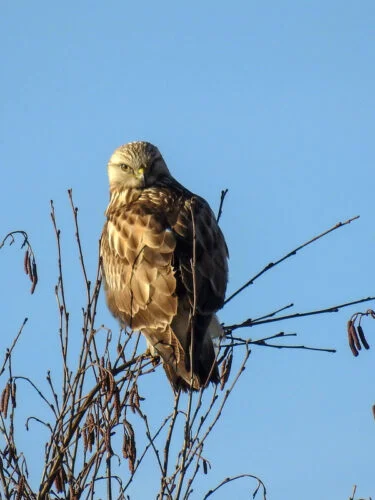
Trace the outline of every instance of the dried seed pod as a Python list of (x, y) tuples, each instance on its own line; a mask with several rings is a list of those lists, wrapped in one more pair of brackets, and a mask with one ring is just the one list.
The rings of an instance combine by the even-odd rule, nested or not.
[(7, 418), (8, 408), (10, 395), (11, 393), (11, 384), (7, 383), (3, 391), (1, 396), (0, 407), (0, 411), (4, 414), (4, 418)]
[(93, 416), (91, 413), (87, 416), (85, 426), (86, 433), (85, 438), (86, 438), (87, 448), (90, 453), (92, 452), (92, 448), (95, 442), (95, 421)]
[(104, 357), (101, 357), (100, 360), (99, 369), (99, 373), (101, 385), (101, 388), (102, 392), (106, 392), (107, 386), (107, 382), (108, 374), (104, 367)]
[(130, 423), (126, 420), (125, 418), (123, 422), (124, 434), (122, 451), (125, 459), (129, 459), (128, 460), (129, 469), (132, 475), (135, 471), (136, 451), (135, 438), (134, 431)]
[(31, 274), (32, 281), (31, 294), (33, 294), (35, 290), (36, 286), (38, 282), (38, 276), (36, 263), (34, 258), (33, 257), (32, 268), (32, 276)]
[(136, 383), (134, 383), (131, 389), (129, 396), (129, 404), (133, 412), (134, 414), (135, 412), (140, 410), (140, 399), (138, 391), (138, 388)]
[(92, 452), (92, 448), (95, 442), (95, 435), (94, 431), (93, 431), (88, 434), (88, 445), (90, 453)]
[(357, 350), (360, 351), (362, 348), (362, 346), (359, 340), (355, 326), (355, 322), (353, 320), (351, 323), (351, 334), (353, 337), (354, 342)]
[(17, 489), (16, 500), (21, 500), (24, 498), (26, 498), (25, 490), (24, 492), (25, 481), (25, 477), (22, 475), (19, 480), (17, 487)]
[(207, 462), (204, 458), (203, 460), (203, 471), (205, 475), (207, 474), (208, 470), (207, 466)]
[(363, 346), (366, 350), (370, 349), (370, 347), (365, 337), (363, 329), (361, 326), (362, 325), (358, 325), (357, 329), (359, 337), (361, 341)]
[(231, 350), (228, 355), (224, 360), (222, 364), (221, 372), (220, 377), (220, 387), (222, 391), (230, 375), (233, 357), (233, 350)]
[(64, 490), (64, 486), (66, 478), (65, 472), (63, 468), (61, 466), (55, 477), (54, 482), (55, 488), (58, 493), (62, 493)]
[(24, 260), (24, 270), (26, 275), (30, 275), (31, 269), (30, 263), (29, 250), (27, 249), (25, 253)]
[(90, 433), (94, 432), (95, 426), (95, 422), (94, 417), (92, 413), (89, 413), (89, 414), (86, 421), (87, 426)]
[(85, 454), (88, 449), (89, 443), (87, 427), (86, 425), (82, 428), (81, 433), (81, 434), (83, 441), (83, 448)]
[(123, 456), (125, 459), (129, 458), (129, 454), (131, 445), (131, 439), (132, 427), (130, 423), (125, 419), (124, 418), (123, 425), (123, 429), (124, 433), (123, 434), (123, 445), (122, 450)]
[(118, 389), (116, 385), (114, 393), (114, 405), (116, 421), (118, 422), (120, 418), (121, 410), (121, 406), (119, 390)]
[(122, 453), (124, 458), (127, 459), (129, 458), (129, 453), (130, 439), (128, 434), (124, 431), (123, 440)]
[[(347, 325), (348, 339), (349, 345), (353, 355), (356, 357), (358, 356), (358, 351), (355, 344), (355, 340), (354, 337), (356, 337), (356, 333), (354, 329), (352, 320), (349, 320)], [(353, 337), (353, 333), (354, 331), (354, 335)]]
[(112, 373), (108, 372), (109, 391), (109, 398), (111, 398), (114, 392), (115, 388), (115, 381), (113, 376)]
[(16, 383), (14, 380), (11, 386), (11, 394), (12, 404), (15, 409), (16, 407)]

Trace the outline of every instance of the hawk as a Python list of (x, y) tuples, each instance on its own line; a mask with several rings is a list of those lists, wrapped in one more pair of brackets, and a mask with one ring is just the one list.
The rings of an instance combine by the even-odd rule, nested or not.
[(205, 200), (189, 191), (172, 177), (162, 156), (157, 148), (148, 142), (138, 141), (121, 146), (114, 151), (108, 163), (110, 198), (103, 230), (100, 249), (107, 304), (111, 312), (122, 324), (142, 333), (145, 337), (152, 355), (161, 357), (167, 375), (174, 390), (191, 388), (197, 390), (210, 382), (217, 383), (219, 379), (215, 349), (215, 338), (223, 334), (215, 312), (223, 306), (228, 276), (228, 250), (222, 233), (211, 209)]

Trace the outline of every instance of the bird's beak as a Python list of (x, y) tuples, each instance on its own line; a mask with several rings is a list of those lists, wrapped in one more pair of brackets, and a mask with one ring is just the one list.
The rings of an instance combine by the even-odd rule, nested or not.
[(146, 186), (145, 185), (144, 170), (144, 168), (142, 167), (140, 167), (137, 172), (137, 177), (141, 182), (142, 187)]

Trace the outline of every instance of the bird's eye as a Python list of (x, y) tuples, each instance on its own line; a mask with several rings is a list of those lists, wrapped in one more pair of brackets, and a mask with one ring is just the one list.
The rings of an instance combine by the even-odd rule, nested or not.
[(121, 170), (125, 171), (129, 171), (130, 169), (129, 165), (122, 163), (124, 164), (120, 164), (120, 166)]

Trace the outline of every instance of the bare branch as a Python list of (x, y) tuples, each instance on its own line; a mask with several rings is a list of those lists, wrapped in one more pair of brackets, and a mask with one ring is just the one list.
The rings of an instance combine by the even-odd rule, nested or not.
[(315, 237), (309, 240), (288, 253), (281, 258), (275, 262), (271, 262), (266, 266), (257, 274), (248, 281), (232, 294), (225, 300), (224, 305), (226, 304), (240, 293), (249, 286), (253, 284), (256, 280), (266, 272), (292, 256), (296, 255), (297, 252), (309, 245), (313, 243), (341, 227), (345, 226), (349, 224), (353, 221), (358, 219), (360, 216), (356, 216), (349, 219), (344, 222), (339, 222), (334, 226)]
[(366, 302), (375, 300), (375, 297), (368, 297), (365, 298), (349, 302), (337, 305), (322, 309), (299, 313), (289, 314), (291, 315), (280, 316), (273, 318), (261, 319), (261, 318), (253, 320), (250, 318), (239, 324), (228, 325), (224, 327), (225, 332), (231, 332), (239, 328), (251, 327), (263, 324), (286, 320), (290, 319), (322, 314), (329, 313), (337, 313), (340, 309), (354, 305)]
[(211, 490), (205, 495), (204, 500), (205, 500), (209, 497), (219, 489), (230, 482), (233, 481), (244, 478), (250, 478), (254, 479), (258, 481), (258, 485), (252, 495), (254, 499), (258, 492), (260, 487), (262, 487), (263, 491), (263, 499), (266, 500), (266, 488), (264, 484), (261, 480), (260, 478), (251, 474), (241, 474), (239, 475), (225, 478), (218, 486)]
[[(220, 385), (185, 394), (176, 393), (172, 408), (155, 424), (153, 413), (147, 413), (139, 392), (143, 379), (156, 369), (157, 363), (155, 359), (140, 353), (139, 345), (140, 333), (122, 329), (114, 341), (111, 329), (96, 325), (97, 304), (102, 280), (100, 258), (97, 266), (95, 280), (89, 280), (79, 228), (78, 211), (69, 189), (68, 194), (73, 216), (77, 252), (82, 271), (77, 277), (82, 280), (85, 290), (84, 307), (79, 309), (81, 321), (78, 332), (81, 332), (79, 352), (70, 348), (71, 328), (68, 303), (75, 309), (76, 303), (70, 300), (69, 287), (64, 285), (70, 262), (64, 260), (61, 242), (61, 231), (58, 226), (54, 206), (51, 201), (51, 216), (56, 239), (58, 278), (55, 293), (58, 307), (60, 351), (62, 382), (58, 389), (50, 371), (47, 372), (48, 398), (30, 378), (12, 374), (12, 354), (27, 320), (25, 319), (10, 348), (6, 351), (0, 375), (8, 370), (0, 403), (0, 431), (4, 438), (5, 446), (0, 451), (0, 483), (6, 498), (24, 498), (37, 499), (68, 498), (76, 500), (84, 495), (88, 500), (97, 497), (96, 486), (101, 480), (106, 482), (107, 498), (125, 499), (130, 485), (143, 480), (142, 469), (146, 455), (154, 460), (160, 479), (157, 489), (159, 500), (167, 498), (186, 499), (193, 497), (194, 483), (214, 465), (205, 455), (207, 451), (206, 442), (221, 417), (225, 406), (248, 362), (251, 345), (280, 349), (299, 349), (328, 352), (336, 352), (332, 349), (286, 344), (296, 333), (281, 332), (261, 338), (247, 339), (233, 335), (234, 330), (300, 317), (336, 312), (345, 307), (375, 299), (371, 297), (326, 308), (285, 315), (280, 314), (294, 306), (289, 304), (258, 317), (224, 327), (225, 334), (215, 359), (220, 369)], [(28, 473), (24, 457), (17, 449), (15, 439), (16, 380), (27, 380), (35, 392), (28, 390), (51, 410), (49, 422), (37, 415), (29, 416), (26, 421), (27, 428), (32, 420), (41, 423), (49, 435), (45, 448), (44, 467), (38, 493), (33, 492), (28, 482)], [(191, 384), (193, 384), (194, 344), (194, 317), (196, 310), (197, 283), (195, 274), (196, 254), (196, 233), (193, 201), (192, 210), (193, 255), (190, 263), (193, 283), (193, 307), (190, 336), (190, 356)], [(366, 313), (355, 313), (349, 321), (350, 339), (356, 351), (369, 348), (361, 322), (363, 316), (375, 317), (375, 312), (369, 309)], [(277, 261), (267, 266), (226, 300), (228, 302), (268, 270), (274, 267), (327, 234), (353, 221), (356, 217), (335, 226), (298, 247)], [(8, 234), (1, 244), (0, 249), (7, 240), (12, 244), (19, 233), (24, 237), (23, 246), (27, 246), (24, 262), (25, 270), (35, 287), (37, 276), (34, 258), (26, 232), (16, 231)], [(223, 479), (214, 489), (208, 491), (204, 498), (210, 497), (221, 488), (234, 481), (246, 478), (258, 481), (252, 497), (261, 492), (266, 500), (265, 484), (253, 474), (240, 474)], [(115, 469), (124, 459), (129, 467), (128, 476), (117, 475)], [(228, 189), (221, 191), (220, 204), (217, 217), (219, 222)], [(234, 358), (242, 348), (243, 358), (236, 372)], [(35, 432), (35, 426), (31, 426), (30, 432)], [(74, 324), (74, 336), (77, 330)]]

